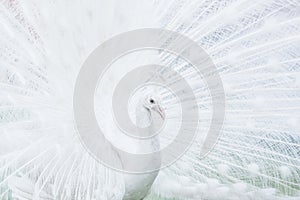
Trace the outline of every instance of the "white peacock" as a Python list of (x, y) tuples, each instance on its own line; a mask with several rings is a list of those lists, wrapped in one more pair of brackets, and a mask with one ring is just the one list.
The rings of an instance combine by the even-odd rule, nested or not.
[[(300, 83), (299, 79), (300, 65), (299, 35), (300, 31), (300, 3), (296, 0), (194, 0), (180, 1), (134, 0), (136, 1), (106, 0), (38, 1), (2, 0), (0, 4), (0, 163), (0, 199), (110, 199), (229, 199), (300, 199), (300, 156), (299, 113)], [(145, 27), (154, 27), (172, 30), (188, 36), (205, 49), (215, 63), (224, 85), (226, 98), (226, 116), (221, 135), (214, 149), (203, 159), (199, 158), (199, 147), (204, 133), (209, 129), (211, 114), (211, 102), (207, 86), (195, 77), (188, 66), (184, 65), (175, 58), (163, 54), (160, 61), (178, 70), (192, 83), (200, 112), (199, 126), (196, 140), (184, 156), (172, 165), (155, 173), (144, 175), (126, 175), (101, 165), (84, 149), (75, 131), (72, 108), (74, 84), (81, 66), (86, 57), (101, 43), (116, 34)], [(141, 119), (161, 118), (152, 111), (157, 110), (175, 128), (181, 123), (178, 119), (178, 101), (170, 93), (159, 90), (152, 99), (162, 110), (144, 103), (150, 101), (147, 96), (143, 96), (140, 112), (133, 113)], [(103, 98), (95, 107), (99, 121), (107, 119), (101, 103), (107, 102), (105, 93), (101, 93)], [(158, 146), (149, 146), (155, 148), (167, 145), (172, 138), (168, 135), (160, 137)], [(116, 139), (109, 123), (103, 123), (104, 128), (112, 132), (112, 139), (122, 146)], [(138, 145), (127, 151), (135, 151), (144, 146)], [(150, 123), (145, 120), (136, 123)], [(137, 56), (136, 60), (146, 59)]]

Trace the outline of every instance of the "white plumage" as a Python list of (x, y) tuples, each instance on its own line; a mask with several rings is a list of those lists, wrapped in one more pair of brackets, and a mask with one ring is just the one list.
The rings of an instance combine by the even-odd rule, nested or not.
[[(160, 171), (146, 199), (273, 199), (300, 199), (300, 103), (300, 48), (300, 3), (296, 0), (190, 0), (186, 1), (174, 0), (170, 1), (142, 0), (129, 1), (115, 0), (91, 0), (37, 1), (1, 0), (0, 9), (0, 199), (122, 199), (127, 190), (123, 174), (102, 166), (89, 155), (82, 146), (76, 134), (72, 108), (73, 92), (76, 78), (82, 64), (89, 54), (101, 43), (116, 34), (135, 29), (152, 27), (169, 29), (184, 34), (195, 41), (206, 50), (214, 62), (222, 79), (226, 97), (226, 116), (221, 135), (217, 144), (210, 154), (203, 159), (199, 158), (199, 145), (204, 134), (210, 125), (211, 105), (209, 93), (203, 81), (198, 79), (174, 57), (162, 55), (161, 62), (181, 71), (191, 83), (197, 98), (200, 111), (198, 138), (186, 154), (171, 166)], [(167, 145), (178, 125), (178, 101), (167, 92), (159, 90), (158, 94), (165, 111), (171, 134), (160, 137), (161, 146)], [(119, 75), (116, 71), (102, 92), (96, 96), (100, 102), (95, 105), (99, 122), (107, 120), (105, 103)], [(108, 136), (121, 146), (127, 146), (119, 141), (110, 122), (101, 125), (109, 132)], [(134, 63), (144, 63), (150, 53), (145, 53), (144, 57), (132, 57)], [(137, 151), (133, 144), (127, 151)]]

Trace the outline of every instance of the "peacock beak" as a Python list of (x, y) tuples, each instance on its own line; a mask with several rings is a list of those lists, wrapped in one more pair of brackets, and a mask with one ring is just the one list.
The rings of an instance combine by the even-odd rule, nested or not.
[(154, 111), (156, 111), (164, 121), (165, 118), (165, 113), (163, 109), (160, 105), (156, 105), (154, 108)]

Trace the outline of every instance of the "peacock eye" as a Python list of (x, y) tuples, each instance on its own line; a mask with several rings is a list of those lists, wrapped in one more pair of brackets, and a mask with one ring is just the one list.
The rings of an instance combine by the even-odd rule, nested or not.
[(155, 101), (152, 99), (150, 99), (150, 103), (153, 104)]

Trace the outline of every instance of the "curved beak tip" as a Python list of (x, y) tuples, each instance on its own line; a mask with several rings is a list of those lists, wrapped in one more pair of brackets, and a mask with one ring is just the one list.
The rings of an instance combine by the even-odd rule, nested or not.
[(165, 118), (165, 113), (162, 107), (158, 105), (155, 107), (155, 110), (160, 116), (164, 121)]

